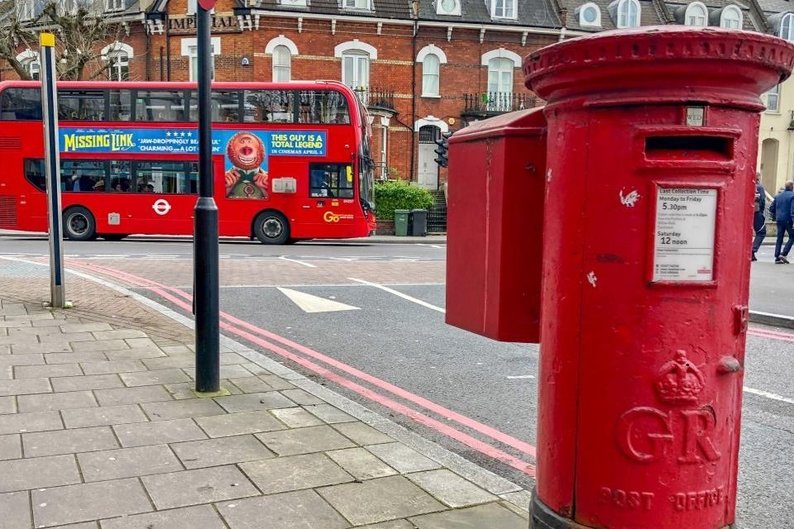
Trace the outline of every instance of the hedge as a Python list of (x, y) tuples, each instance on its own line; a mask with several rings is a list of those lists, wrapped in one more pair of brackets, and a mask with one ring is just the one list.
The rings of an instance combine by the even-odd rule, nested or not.
[(375, 186), (375, 209), (376, 217), (381, 220), (394, 220), (394, 209), (428, 209), (433, 205), (434, 201), (432, 194), (427, 190), (423, 188), (411, 185), (404, 181), (399, 180), (393, 181), (377, 182)]

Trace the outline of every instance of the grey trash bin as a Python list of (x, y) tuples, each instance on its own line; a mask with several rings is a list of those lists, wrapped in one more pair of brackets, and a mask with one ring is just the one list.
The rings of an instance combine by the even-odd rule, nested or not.
[(410, 211), (409, 230), (409, 235), (414, 236), (427, 236), (427, 217), (428, 211), (424, 209), (414, 209)]
[(409, 224), (410, 212), (409, 210), (395, 209), (394, 212), (394, 217), (395, 235), (400, 236), (405, 236), (409, 235)]

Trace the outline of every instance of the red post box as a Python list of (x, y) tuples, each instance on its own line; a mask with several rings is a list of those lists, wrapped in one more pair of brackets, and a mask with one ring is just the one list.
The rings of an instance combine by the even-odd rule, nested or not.
[(501, 341), (535, 343), (539, 341), (541, 253), (546, 149), (545, 118), (540, 108), (509, 113), (475, 123), (453, 135), (449, 141), (449, 162), (446, 306), (446, 323)]
[(761, 102), (758, 96), (789, 76), (794, 60), (794, 45), (756, 32), (668, 27), (603, 33), (556, 44), (529, 55), (524, 61), (525, 85), (547, 101), (548, 143), (547, 197), (555, 197), (544, 223), (541, 355), (536, 487), (532, 498), (532, 528), (714, 529), (731, 527), (735, 520), (736, 483), (750, 260), (753, 183)]

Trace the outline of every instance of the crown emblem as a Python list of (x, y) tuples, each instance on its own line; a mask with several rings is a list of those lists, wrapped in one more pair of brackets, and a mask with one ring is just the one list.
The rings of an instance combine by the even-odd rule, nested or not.
[(687, 359), (685, 351), (679, 349), (675, 355), (675, 359), (665, 363), (658, 372), (658, 377), (654, 386), (659, 397), (663, 402), (674, 405), (691, 403), (697, 400), (697, 396), (705, 386), (705, 380), (699, 369)]

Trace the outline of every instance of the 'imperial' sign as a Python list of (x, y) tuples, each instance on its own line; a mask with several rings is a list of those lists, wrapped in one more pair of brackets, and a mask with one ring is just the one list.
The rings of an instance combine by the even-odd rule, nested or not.
[[(188, 16), (169, 16), (168, 21), (168, 28), (170, 33), (175, 34), (194, 34), (196, 31), (196, 17), (192, 15)], [(233, 15), (213, 15), (211, 18), (211, 33), (237, 32), (241, 31), (238, 25), (237, 17)]]

